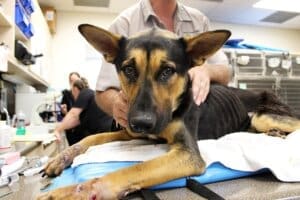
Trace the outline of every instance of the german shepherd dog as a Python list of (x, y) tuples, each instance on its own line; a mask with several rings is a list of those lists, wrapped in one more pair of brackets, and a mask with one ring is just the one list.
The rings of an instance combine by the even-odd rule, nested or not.
[[(79, 26), (79, 31), (91, 45), (104, 55), (106, 61), (115, 64), (118, 74), (122, 89), (128, 98), (129, 109), (128, 118), (128, 128), (114, 132), (102, 133), (86, 137), (78, 143), (66, 149), (49, 162), (43, 171), (43, 175), (56, 176), (60, 174), (64, 168), (70, 166), (75, 156), (83, 153), (91, 146), (118, 140), (130, 140), (136, 138), (143, 138), (167, 142), (170, 147), (168, 152), (163, 156), (119, 170), (83, 183), (62, 188), (45, 193), (38, 197), (39, 200), (50, 199), (119, 199), (130, 193), (175, 179), (193, 175), (198, 175), (204, 172), (206, 166), (197, 147), (197, 140), (204, 139), (218, 138), (228, 133), (252, 129), (258, 132), (270, 132), (289, 133), (300, 128), (300, 122), (297, 117), (288, 106), (280, 102), (275, 95), (265, 92), (254, 92), (232, 88), (213, 83), (210, 88), (210, 92), (205, 102), (198, 106), (193, 101), (191, 90), (191, 82), (188, 75), (188, 70), (193, 66), (199, 66), (204, 63), (206, 59), (218, 50), (230, 36), (230, 32), (225, 30), (219, 30), (202, 33), (193, 37), (178, 38), (172, 33), (163, 30), (153, 29), (129, 38), (122, 37), (92, 25), (84, 24)], [(254, 113), (250, 118), (248, 112)]]

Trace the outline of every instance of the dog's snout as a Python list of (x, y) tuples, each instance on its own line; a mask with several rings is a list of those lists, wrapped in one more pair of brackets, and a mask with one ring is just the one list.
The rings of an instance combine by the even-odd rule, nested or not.
[(138, 112), (136, 113), (130, 117), (129, 121), (129, 125), (132, 131), (138, 133), (152, 133), (150, 132), (154, 129), (156, 122), (156, 118), (154, 114), (142, 112)]

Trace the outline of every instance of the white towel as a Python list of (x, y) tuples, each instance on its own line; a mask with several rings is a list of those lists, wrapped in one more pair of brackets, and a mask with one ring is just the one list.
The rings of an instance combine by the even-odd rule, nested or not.
[[(269, 168), (279, 180), (287, 182), (295, 182), (300, 181), (300, 147), (299, 143), (300, 139), (300, 129), (288, 135), (286, 139), (268, 136), (264, 134), (256, 134), (244, 132), (240, 132), (229, 134), (216, 140), (202, 140), (197, 142), (202, 156), (208, 165), (209, 165), (215, 162), (220, 162), (227, 167), (235, 170), (246, 171), (256, 171), (263, 168)], [(113, 142), (101, 145), (94, 146), (89, 148), (86, 153), (80, 155), (75, 158), (72, 167), (75, 167), (81, 164), (89, 163), (115, 161), (145, 161), (161, 155), (167, 152), (169, 147), (165, 144), (154, 144), (144, 140), (131, 140), (133, 141), (119, 142)]]

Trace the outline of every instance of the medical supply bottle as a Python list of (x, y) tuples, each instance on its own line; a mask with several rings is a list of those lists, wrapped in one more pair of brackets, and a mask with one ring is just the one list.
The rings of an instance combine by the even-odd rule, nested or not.
[(20, 110), (16, 116), (16, 135), (25, 135), (26, 131), (25, 126), (25, 121), (26, 117), (24, 113), (21, 111)]

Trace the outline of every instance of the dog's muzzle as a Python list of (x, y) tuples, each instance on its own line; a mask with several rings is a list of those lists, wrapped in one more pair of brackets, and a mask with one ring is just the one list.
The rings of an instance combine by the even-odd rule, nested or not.
[(129, 125), (131, 130), (136, 133), (146, 133), (144, 134), (150, 133), (154, 130), (156, 123), (157, 119), (155, 115), (151, 113), (145, 112), (134, 112), (129, 118)]

